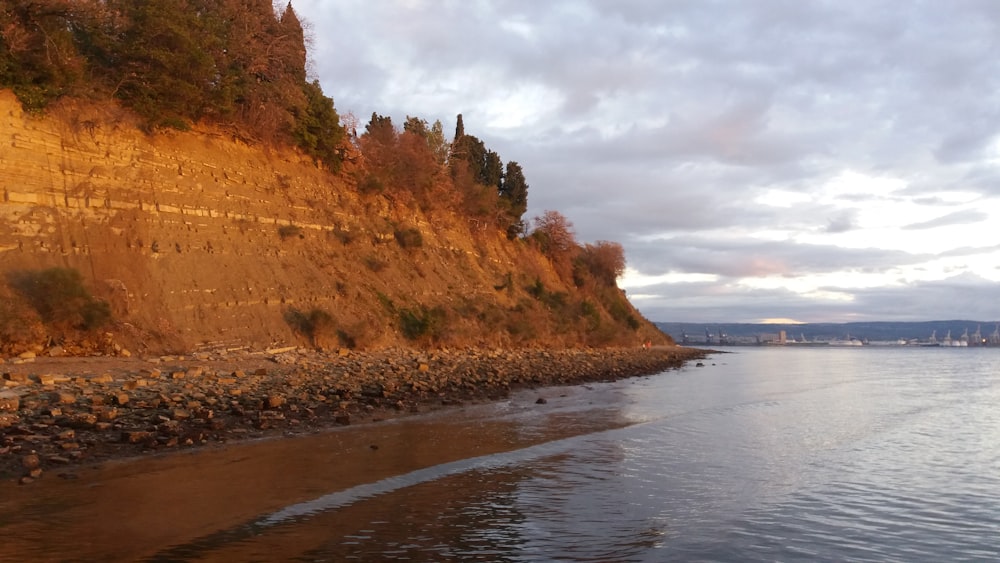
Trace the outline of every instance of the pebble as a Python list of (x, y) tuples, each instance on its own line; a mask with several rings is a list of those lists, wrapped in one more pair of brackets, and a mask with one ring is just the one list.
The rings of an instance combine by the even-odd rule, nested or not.
[[(142, 450), (179, 447), (260, 435), (263, 429), (300, 432), (330, 424), (349, 425), (358, 420), (381, 420), (387, 411), (415, 412), (432, 405), (461, 405), (468, 401), (502, 399), (514, 388), (576, 384), (656, 373), (705, 356), (690, 349), (636, 350), (439, 350), (432, 352), (405, 349), (323, 354), (291, 349), (280, 352), (295, 361), (266, 368), (254, 366), (220, 372), (189, 358), (158, 357), (157, 368), (146, 367), (125, 373), (80, 376), (4, 374), (3, 381), (24, 385), (16, 390), (0, 390), (0, 472), (24, 476), (24, 471), (85, 461), (100, 451), (104, 457), (134, 455)], [(247, 355), (234, 361), (269, 361), (267, 357)], [(46, 387), (30, 384), (33, 379)], [(538, 405), (548, 401), (539, 396)]]

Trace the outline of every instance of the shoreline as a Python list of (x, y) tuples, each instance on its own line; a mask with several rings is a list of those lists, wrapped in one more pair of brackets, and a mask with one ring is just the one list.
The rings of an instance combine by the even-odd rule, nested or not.
[(273, 349), (265, 353), (221, 352), (139, 359), (106, 357), (34, 358), (20, 364), (0, 364), (0, 480), (14, 480), (26, 485), (46, 476), (75, 479), (77, 470), (112, 460), (126, 460), (154, 452), (165, 453), (246, 440), (305, 434), (332, 427), (385, 420), (469, 403), (501, 400), (516, 390), (616, 380), (659, 373), (705, 357), (712, 351), (676, 346), (646, 348), (542, 350), (532, 349), (502, 350), (471, 349), (426, 351), (409, 349), (326, 353), (294, 348)]

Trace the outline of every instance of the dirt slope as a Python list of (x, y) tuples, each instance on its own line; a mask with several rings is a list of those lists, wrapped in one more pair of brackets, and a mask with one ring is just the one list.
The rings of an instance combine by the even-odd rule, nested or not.
[[(546, 259), (527, 245), (449, 212), (427, 213), (379, 196), (360, 196), (344, 175), (332, 175), (293, 151), (254, 147), (216, 129), (146, 134), (137, 129), (127, 113), (113, 106), (66, 103), (43, 118), (25, 115), (11, 92), (0, 91), (0, 272), (9, 276), (54, 266), (76, 268), (96, 295), (110, 302), (117, 322), (108, 329), (116, 341), (138, 353), (218, 347), (271, 347), (289, 344), (375, 348), (411, 343), (401, 332), (400, 317), (407, 311), (444, 311), (432, 336), (420, 340), (421, 345), (587, 345), (585, 331), (572, 328), (572, 315), (559, 317), (524, 290), (537, 280), (550, 290), (566, 292), (574, 302), (573, 290), (560, 280)], [(638, 330), (619, 331), (606, 310), (600, 308), (602, 343), (665, 342), (663, 335), (630, 308), (630, 314), (641, 321)], [(290, 310), (306, 312), (316, 309), (329, 313), (330, 320), (311, 342), (285, 321)], [(423, 244), (405, 248), (394, 235), (397, 231), (418, 229)]]

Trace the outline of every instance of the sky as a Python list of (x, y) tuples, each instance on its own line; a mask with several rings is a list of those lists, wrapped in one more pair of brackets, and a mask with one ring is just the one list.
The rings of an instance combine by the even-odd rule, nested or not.
[(362, 126), (375, 111), (401, 125), (408, 115), (442, 123), (449, 137), (461, 112), (466, 132), (480, 138), (505, 161), (520, 162), (529, 185), (528, 219), (556, 209), (570, 220), (581, 243), (611, 240), (624, 246), (628, 267), (619, 284), (646, 319), (665, 322), (848, 322), (853, 321), (1000, 320), (1000, 22), (1000, 2), (991, 0), (334, 0), (293, 0), (294, 9), (309, 27), (311, 71), (342, 115), (355, 115)]

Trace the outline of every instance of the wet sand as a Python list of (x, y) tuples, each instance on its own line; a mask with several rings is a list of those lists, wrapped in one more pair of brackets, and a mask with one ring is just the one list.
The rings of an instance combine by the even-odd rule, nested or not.
[[(627, 424), (616, 409), (606, 409), (626, 381), (588, 385), (551, 387), (514, 392), (509, 399), (495, 403), (454, 408), (420, 416), (325, 430), (308, 436), (240, 442), (221, 448), (205, 448), (117, 461), (81, 468), (73, 480), (46, 478), (27, 486), (0, 483), (0, 560), (100, 560), (104, 561), (165, 560), (239, 560), (261, 556), (240, 550), (253, 549), (252, 541), (240, 542), (260, 532), (248, 524), (281, 509), (359, 485), (458, 460), (518, 449), (547, 441)], [(302, 538), (289, 537), (288, 555), (296, 553)], [(320, 536), (330, 530), (312, 530)]]
[(482, 350), (440, 351), (391, 350), (326, 354), (288, 348), (261, 354), (227, 354), (143, 359), (99, 358), (40, 358), (24, 363), (3, 365), (0, 393), (0, 479), (14, 479), (27, 486), (42, 478), (76, 479), (79, 468), (105, 461), (277, 436), (308, 434), (330, 428), (432, 411), (461, 404), (502, 399), (517, 389), (612, 380), (661, 372), (705, 355), (704, 351), (679, 347), (657, 347), (650, 349), (548, 350)]

